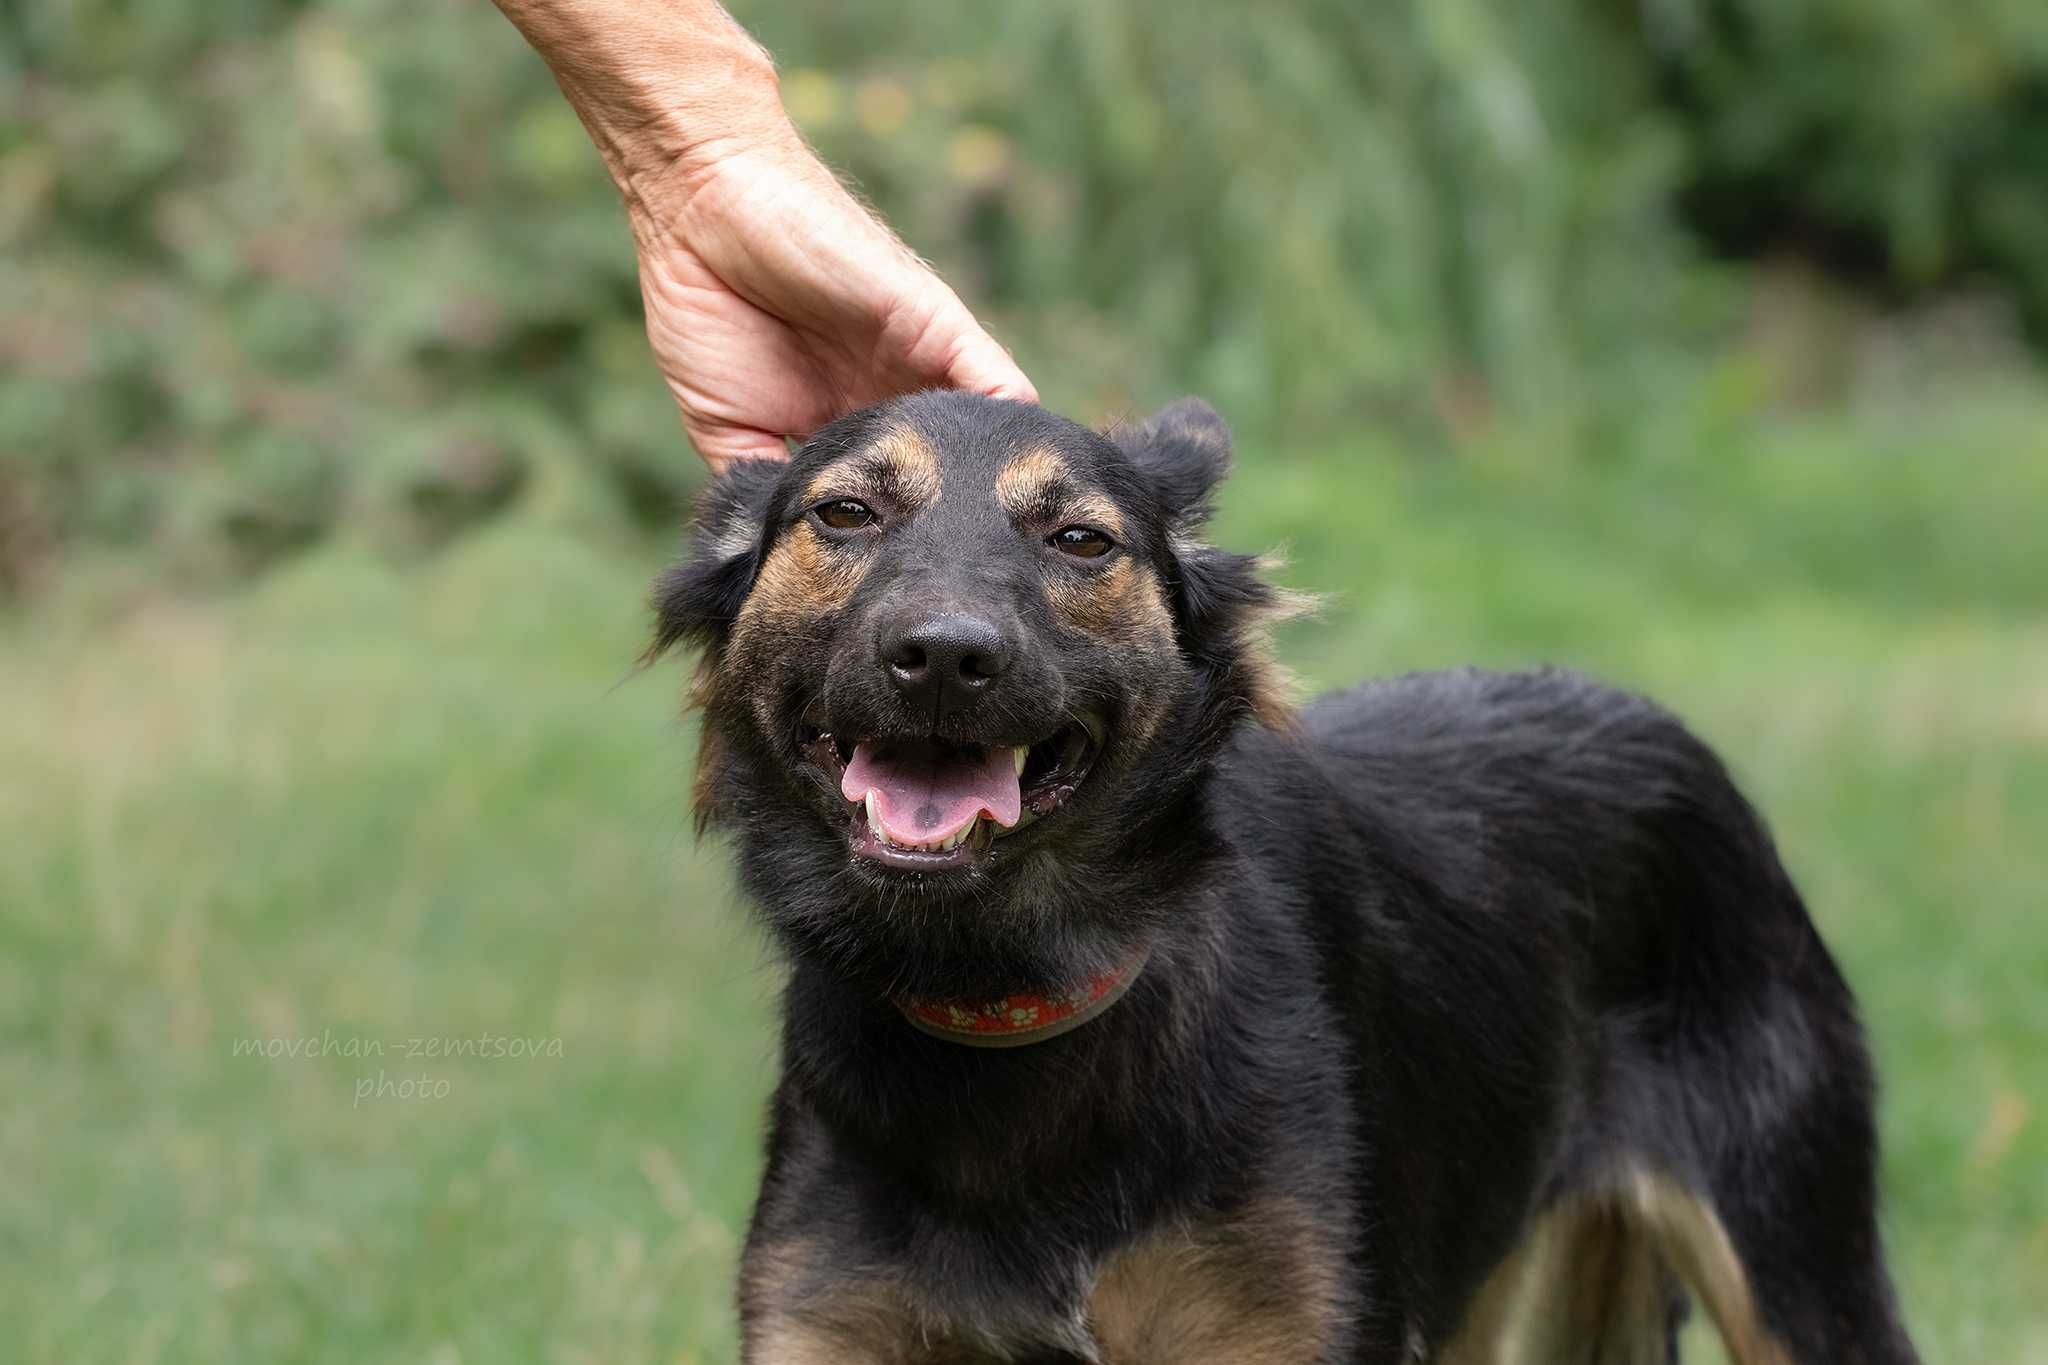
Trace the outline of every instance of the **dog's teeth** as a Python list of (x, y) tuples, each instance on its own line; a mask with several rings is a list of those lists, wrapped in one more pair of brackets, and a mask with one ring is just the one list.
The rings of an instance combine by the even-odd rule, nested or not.
[(965, 839), (966, 830), (958, 833), (915, 845), (922, 850), (934, 852), (942, 852), (950, 850), (958, 846)]
[(1015, 746), (1012, 751), (1016, 774), (1020, 776), (1024, 770), (1027, 763), (1029, 752), (1029, 746)]
[(879, 816), (878, 805), (878, 792), (871, 788), (865, 794), (865, 806), (867, 818), (870, 829), (886, 840), (886, 836), (882, 831), (882, 823)]

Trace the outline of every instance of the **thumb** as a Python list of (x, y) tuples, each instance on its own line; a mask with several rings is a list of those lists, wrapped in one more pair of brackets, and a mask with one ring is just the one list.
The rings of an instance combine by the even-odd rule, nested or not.
[(1040, 400), (1037, 391), (1006, 350), (970, 319), (966, 332), (945, 371), (946, 382), (955, 387), (996, 397), (1036, 403)]

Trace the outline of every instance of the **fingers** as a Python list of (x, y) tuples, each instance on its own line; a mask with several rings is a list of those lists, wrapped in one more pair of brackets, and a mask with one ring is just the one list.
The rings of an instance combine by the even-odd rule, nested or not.
[(964, 304), (937, 276), (921, 266), (915, 304), (894, 310), (881, 342), (885, 348), (898, 348), (910, 372), (958, 388), (1000, 398), (1037, 403), (1038, 392), (1007, 351), (984, 330)]
[(997, 397), (1032, 403), (1038, 402), (1037, 391), (1006, 350), (976, 325), (957, 351), (946, 371), (946, 380), (952, 386)]

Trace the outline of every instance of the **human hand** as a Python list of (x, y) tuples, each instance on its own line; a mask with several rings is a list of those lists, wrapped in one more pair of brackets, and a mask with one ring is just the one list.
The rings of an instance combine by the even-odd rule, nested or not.
[(888, 397), (926, 387), (955, 387), (1033, 402), (1033, 385), (947, 286), (863, 208), (786, 125), (768, 139), (720, 148), (714, 160), (639, 183), (629, 200), (650, 341), (693, 444), (714, 469), (733, 459), (786, 456), (785, 435), (806, 435), (839, 415)]
[(711, 0), (496, 0), (549, 64), (624, 196), (634, 235), (650, 341), (693, 444), (715, 470), (733, 459), (786, 456), (785, 436), (801, 437), (848, 411), (914, 389), (947, 385), (1036, 402), (1033, 385), (947, 286), (841, 186), (800, 137), (784, 112), (768, 55)]

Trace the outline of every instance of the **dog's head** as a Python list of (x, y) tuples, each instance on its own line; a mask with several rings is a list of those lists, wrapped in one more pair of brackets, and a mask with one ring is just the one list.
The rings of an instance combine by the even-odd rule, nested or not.
[(1167, 854), (1197, 838), (1196, 781), (1233, 727), (1247, 720), (1285, 724), (1284, 680), (1265, 652), (1263, 626), (1284, 604), (1250, 558), (1209, 547), (1195, 537), (1228, 462), (1228, 429), (1207, 404), (1183, 399), (1139, 427), (1103, 435), (1026, 404), (935, 391), (885, 403), (825, 427), (789, 461), (735, 464), (706, 494), (685, 559), (656, 585), (657, 652), (682, 642), (702, 649), (694, 699), (705, 709), (696, 800), (700, 820), (737, 829), (749, 882), (793, 946), (905, 977), (904, 953), (958, 955), (999, 972), (1033, 971), (1055, 940), (1092, 962), (1135, 929), (1118, 902), (1140, 854)]

